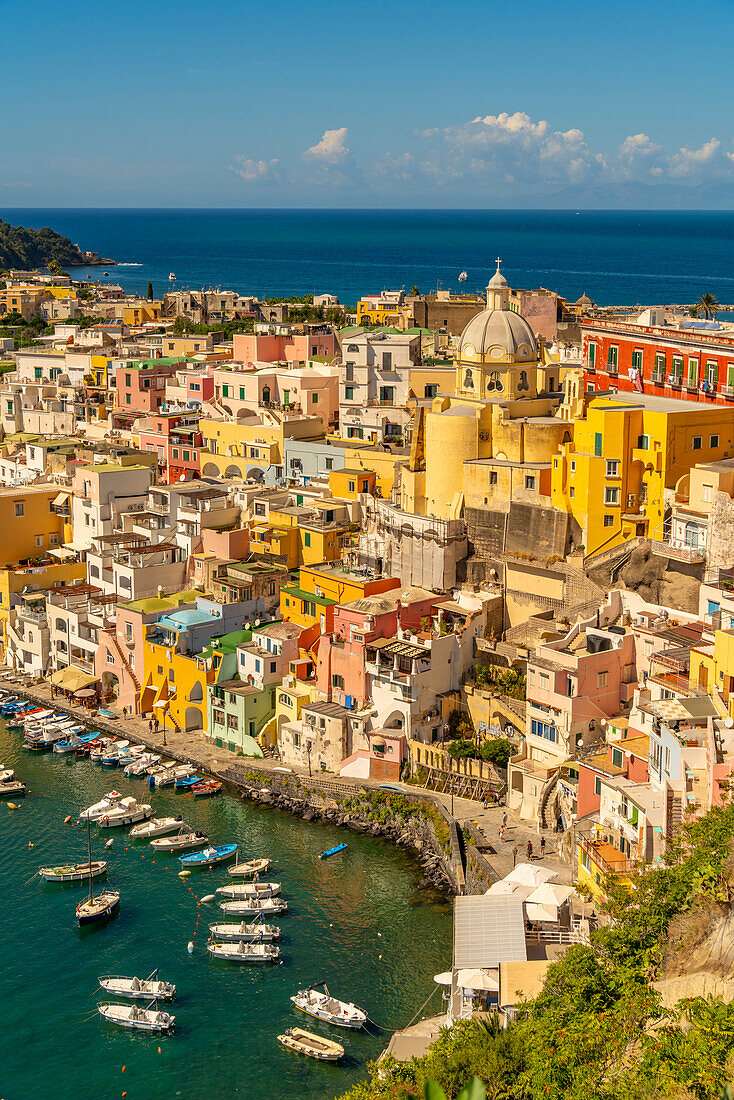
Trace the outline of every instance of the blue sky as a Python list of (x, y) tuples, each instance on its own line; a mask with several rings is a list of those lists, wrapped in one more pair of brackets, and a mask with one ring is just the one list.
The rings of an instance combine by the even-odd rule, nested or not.
[(721, 207), (734, 205), (734, 92), (730, 50), (734, 19), (733, 0), (710, 0), (700, 7), (679, 1), (572, 3), (528, 0), (521, 4), (377, 0), (256, 3), (129, 0), (124, 4), (0, 0), (6, 114), (0, 149), (0, 206), (356, 207), (641, 206)]

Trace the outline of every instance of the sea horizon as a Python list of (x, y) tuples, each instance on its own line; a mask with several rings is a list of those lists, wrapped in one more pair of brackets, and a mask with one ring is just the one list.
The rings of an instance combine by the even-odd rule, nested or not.
[[(0, 215), (4, 220), (37, 228), (47, 225), (88, 249), (118, 262), (106, 276), (131, 292), (144, 293), (150, 281), (157, 296), (172, 288), (225, 287), (264, 298), (330, 292), (352, 305), (360, 296), (385, 289), (471, 291), (482, 293), (498, 255), (511, 286), (529, 288), (546, 287), (573, 301), (585, 293), (602, 305), (689, 304), (708, 291), (727, 304), (734, 302), (734, 281), (729, 256), (734, 236), (734, 211), (513, 208), (469, 208), (165, 207), (3, 207)], [(75, 277), (105, 278), (98, 268), (74, 268)], [(469, 277), (460, 283), (457, 275), (465, 270)]]

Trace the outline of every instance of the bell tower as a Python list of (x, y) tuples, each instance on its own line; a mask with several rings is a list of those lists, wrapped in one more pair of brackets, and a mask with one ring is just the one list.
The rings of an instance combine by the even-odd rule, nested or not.
[(490, 280), (486, 289), (487, 310), (507, 310), (509, 306), (509, 289), (508, 284), (500, 269), (501, 260), (498, 256), (496, 260), (497, 267), (496, 271)]

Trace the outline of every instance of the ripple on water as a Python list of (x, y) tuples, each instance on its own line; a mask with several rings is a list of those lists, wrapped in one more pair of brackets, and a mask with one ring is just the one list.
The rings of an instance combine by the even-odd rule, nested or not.
[[(33, 792), (16, 813), (1, 807), (0, 888), (5, 966), (0, 976), (3, 1027), (0, 1031), (0, 1087), (7, 1098), (48, 1095), (56, 1100), (108, 1100), (126, 1091), (130, 1100), (167, 1100), (177, 1095), (216, 1100), (230, 1093), (246, 1098), (270, 1095), (326, 1098), (337, 1095), (360, 1077), (385, 1044), (385, 1035), (341, 1033), (316, 1022), (305, 1025), (341, 1040), (348, 1051), (343, 1067), (320, 1065), (281, 1049), (275, 1035), (305, 1018), (293, 1010), (288, 998), (299, 986), (326, 978), (333, 990), (363, 1006), (379, 1024), (405, 1025), (433, 989), (432, 976), (450, 961), (450, 908), (415, 895), (420, 873), (402, 852), (377, 839), (350, 834), (346, 852), (326, 862), (316, 858), (324, 848), (345, 838), (339, 829), (305, 824), (276, 811), (254, 807), (228, 795), (201, 801), (169, 789), (149, 792), (142, 782), (85, 761), (23, 753), (18, 738), (0, 726), (0, 761), (15, 768)], [(283, 965), (274, 967), (232, 967), (210, 958), (205, 949), (209, 923), (224, 916), (213, 902), (197, 907), (196, 900), (228, 879), (223, 870), (202, 871), (180, 880), (178, 860), (153, 855), (147, 844), (128, 844), (124, 831), (114, 829), (108, 880), (122, 891), (120, 915), (104, 927), (78, 930), (74, 910), (84, 887), (43, 885), (33, 874), (40, 865), (86, 857), (85, 831), (62, 822), (113, 787), (151, 801), (157, 814), (183, 813), (187, 822), (206, 831), (216, 843), (237, 840), (243, 852), (275, 859), (268, 877), (280, 882), (290, 911), (281, 918)], [(95, 1013), (97, 977), (104, 973), (147, 974), (156, 967), (178, 986), (176, 1034), (163, 1039), (118, 1030), (101, 1022)], [(98, 856), (109, 833), (93, 836), (93, 853)], [(190, 957), (185, 947), (195, 933), (196, 952)], [(428, 1007), (440, 1009), (440, 991)]]

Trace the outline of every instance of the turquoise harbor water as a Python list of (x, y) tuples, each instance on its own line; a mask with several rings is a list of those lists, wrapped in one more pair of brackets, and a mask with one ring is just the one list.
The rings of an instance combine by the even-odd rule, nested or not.
[[(498, 254), (510, 284), (516, 287), (548, 287), (574, 300), (585, 291), (600, 304), (690, 303), (709, 290), (724, 304), (734, 303), (734, 274), (730, 263), (734, 231), (734, 212), (491, 210), (265, 210), (5, 209), (0, 214), (8, 222), (34, 227), (50, 226), (86, 248), (122, 262), (109, 270), (108, 281), (121, 283), (127, 290), (145, 293), (149, 279), (158, 296), (172, 288), (223, 287), (267, 297), (329, 291), (352, 305), (363, 294), (399, 287), (474, 291), (484, 288)], [(104, 278), (101, 268), (75, 269), (74, 277)], [(461, 285), (456, 278), (465, 268), (469, 278)], [(176, 272), (177, 283), (168, 283), (170, 271)]]
[[(333, 992), (364, 1007), (375, 1022), (392, 1028), (406, 1025), (434, 987), (431, 976), (450, 964), (451, 918), (448, 904), (432, 904), (416, 891), (419, 871), (402, 853), (384, 842), (298, 821), (278, 811), (251, 807), (228, 795), (195, 803), (191, 795), (167, 789), (149, 792), (143, 780), (127, 779), (122, 772), (65, 756), (28, 754), (19, 748), (20, 737), (0, 726), (0, 761), (15, 768), (32, 790), (15, 813), (0, 802), (0, 885), (3, 963), (0, 973), (0, 1096), (5, 1100), (47, 1097), (51, 1100), (112, 1100), (127, 1092), (127, 1100), (219, 1100), (223, 1097), (335, 1097), (365, 1073), (367, 1063), (386, 1045), (387, 1035), (347, 1032), (313, 1021), (292, 1009), (288, 997), (301, 986), (326, 978)], [(267, 877), (280, 882), (290, 911), (280, 918), (282, 966), (235, 966), (211, 959), (205, 949), (209, 923), (224, 916), (213, 902), (197, 908), (196, 900), (230, 879), (223, 869), (193, 873), (188, 879), (178, 879), (179, 861), (154, 856), (145, 842), (126, 848), (126, 830), (103, 831), (93, 839), (93, 855), (101, 857), (103, 842), (114, 835), (108, 880), (122, 891), (120, 915), (102, 927), (79, 931), (74, 908), (85, 887), (47, 885), (32, 876), (39, 866), (86, 858), (86, 833), (62, 822), (115, 787), (151, 803), (160, 815), (179, 813), (219, 843), (237, 840), (246, 855), (269, 855), (275, 862)], [(111, 999), (96, 991), (98, 975), (109, 973), (145, 976), (156, 967), (178, 987), (175, 1034), (163, 1038), (128, 1032), (102, 1022), (94, 1010), (97, 1000)], [(320, 1064), (281, 1049), (275, 1035), (295, 1023), (338, 1039), (348, 1051), (341, 1067)], [(322, 863), (317, 853), (346, 839), (348, 851)], [(200, 912), (195, 954), (186, 954)], [(440, 1009), (438, 992), (426, 1011)]]

